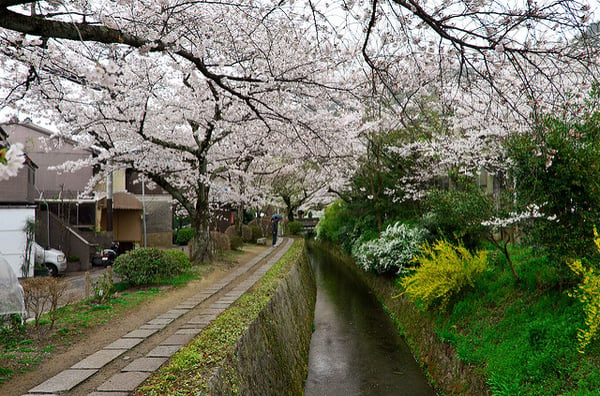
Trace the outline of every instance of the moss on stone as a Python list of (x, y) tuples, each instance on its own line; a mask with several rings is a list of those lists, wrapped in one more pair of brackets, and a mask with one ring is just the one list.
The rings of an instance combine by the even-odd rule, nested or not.
[(316, 291), (315, 281), (307, 259), (303, 240), (297, 240), (289, 250), (253, 288), (208, 326), (187, 346), (173, 356), (171, 360), (136, 391), (137, 395), (181, 395), (188, 394), (235, 395), (250, 395), (281, 394), (283, 388), (285, 394), (303, 394), (303, 382), (306, 377)]

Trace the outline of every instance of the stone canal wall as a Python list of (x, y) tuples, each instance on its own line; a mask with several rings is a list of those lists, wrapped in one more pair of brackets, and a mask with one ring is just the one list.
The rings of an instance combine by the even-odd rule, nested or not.
[[(231, 394), (248, 395), (303, 395), (304, 382), (307, 374), (308, 354), (310, 346), (316, 297), (316, 286), (313, 272), (305, 252), (293, 266), (285, 278), (280, 283), (273, 297), (250, 326), (237, 345), (233, 361), (226, 367), (221, 368), (210, 381), (211, 395)], [(237, 378), (237, 389), (231, 389), (225, 378)]]

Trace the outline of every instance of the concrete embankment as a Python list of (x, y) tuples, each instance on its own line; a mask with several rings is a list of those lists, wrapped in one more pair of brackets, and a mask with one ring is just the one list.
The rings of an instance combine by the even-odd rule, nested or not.
[[(398, 290), (391, 279), (366, 273), (357, 268), (356, 270), (377, 296), (379, 300), (386, 308), (404, 335), (415, 357), (434, 385), (441, 394), (454, 395), (489, 395), (485, 379), (473, 368), (460, 360), (452, 346), (439, 338), (432, 319), (425, 313), (418, 310), (415, 305), (402, 296), (398, 296)], [(348, 265), (354, 264), (349, 261)]]
[(273, 296), (237, 343), (233, 358), (216, 372), (210, 381), (209, 390), (210, 395), (227, 395), (231, 394), (250, 395), (298, 395), (303, 393), (303, 382), (306, 378), (308, 357), (316, 296), (316, 289), (314, 276), (305, 251), (292, 266), (289, 272), (280, 282)]

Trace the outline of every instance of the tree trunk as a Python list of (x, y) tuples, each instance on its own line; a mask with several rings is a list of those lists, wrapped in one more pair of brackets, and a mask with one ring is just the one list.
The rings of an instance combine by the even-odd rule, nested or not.
[(192, 225), (195, 230), (194, 236), (190, 242), (189, 246), (190, 248), (190, 260), (196, 264), (200, 264), (209, 259), (211, 255), (210, 243), (209, 214), (207, 213), (203, 214), (198, 211), (196, 216), (192, 221)]
[[(204, 262), (211, 257), (211, 253), (210, 242), (211, 242), (210, 231), (209, 186), (199, 180), (197, 187), (197, 197), (195, 214), (192, 218), (192, 226), (195, 230), (194, 236), (190, 242), (190, 258), (193, 263), (199, 264)], [(206, 159), (199, 164), (199, 175), (205, 175), (207, 168)]]

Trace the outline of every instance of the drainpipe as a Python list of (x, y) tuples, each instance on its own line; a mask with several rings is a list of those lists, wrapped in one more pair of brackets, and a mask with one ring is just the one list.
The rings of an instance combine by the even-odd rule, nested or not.
[(108, 233), (113, 231), (113, 175), (111, 170), (107, 177), (107, 185), (106, 183), (107, 189), (107, 224), (106, 224)]

